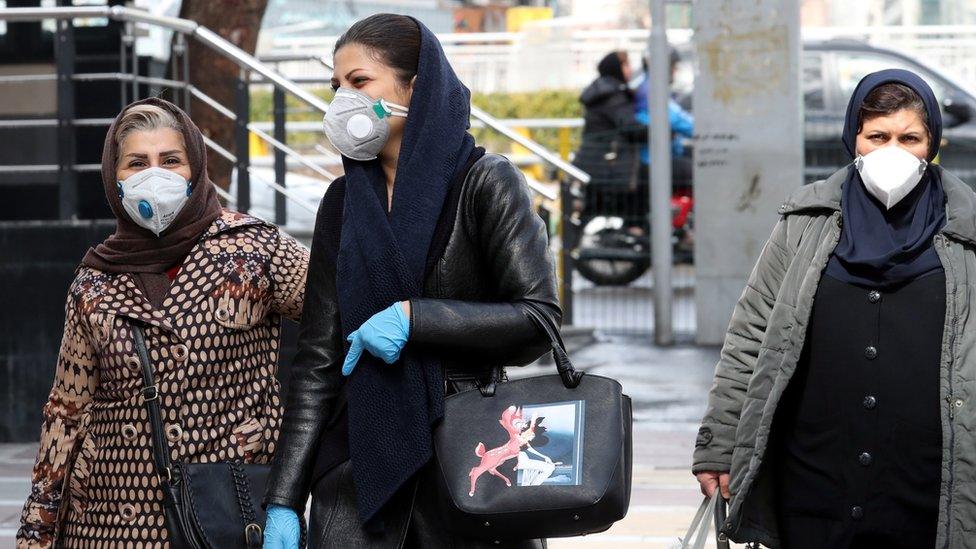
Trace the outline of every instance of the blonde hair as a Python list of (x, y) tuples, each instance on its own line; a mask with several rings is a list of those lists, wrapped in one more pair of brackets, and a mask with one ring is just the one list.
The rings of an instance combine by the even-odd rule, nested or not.
[(180, 133), (182, 139), (182, 126), (174, 115), (169, 111), (156, 105), (146, 104), (132, 106), (124, 112), (115, 129), (114, 139), (120, 151), (124, 141), (132, 132), (143, 131), (151, 131), (164, 128), (170, 128)]

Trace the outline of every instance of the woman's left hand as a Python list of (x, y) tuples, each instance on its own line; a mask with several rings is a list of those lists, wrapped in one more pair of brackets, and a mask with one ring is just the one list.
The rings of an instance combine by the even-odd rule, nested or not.
[(355, 368), (364, 349), (388, 364), (392, 364), (399, 360), (402, 350), (406, 344), (409, 337), (410, 324), (409, 319), (409, 301), (395, 304), (373, 316), (347, 338), (351, 345), (344, 362), (342, 370), (343, 375), (347, 376), (351, 374)]

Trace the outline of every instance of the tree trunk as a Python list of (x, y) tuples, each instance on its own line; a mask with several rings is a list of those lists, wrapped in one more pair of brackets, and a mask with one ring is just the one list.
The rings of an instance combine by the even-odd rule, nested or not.
[[(199, 23), (250, 54), (255, 52), (259, 31), (268, 0), (183, 0), (179, 16)], [(191, 83), (220, 104), (234, 111), (235, 104), (235, 86), (240, 73), (238, 65), (195, 40), (189, 39), (189, 74)], [(191, 117), (204, 134), (229, 151), (235, 152), (234, 123), (206, 104), (194, 98), (191, 103)], [(220, 187), (228, 190), (233, 164), (218, 154), (209, 150), (208, 163), (210, 178)]]

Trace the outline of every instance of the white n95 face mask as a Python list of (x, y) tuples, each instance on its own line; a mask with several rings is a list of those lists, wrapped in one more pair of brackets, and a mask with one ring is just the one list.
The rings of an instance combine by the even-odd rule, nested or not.
[(158, 237), (173, 221), (185, 205), (192, 193), (192, 187), (186, 179), (173, 171), (158, 167), (152, 167), (143, 170), (117, 183), (119, 195), (124, 210), (136, 224), (152, 232)]
[(907, 196), (918, 184), (928, 164), (926, 160), (921, 160), (904, 149), (895, 145), (888, 145), (875, 150), (866, 155), (859, 155), (855, 161), (855, 165), (867, 190), (889, 210)]
[(389, 136), (389, 116), (407, 117), (408, 108), (380, 99), (374, 100), (367, 95), (354, 89), (338, 88), (323, 120), (325, 134), (333, 145), (342, 155), (355, 160), (366, 161), (375, 159), (386, 143)]

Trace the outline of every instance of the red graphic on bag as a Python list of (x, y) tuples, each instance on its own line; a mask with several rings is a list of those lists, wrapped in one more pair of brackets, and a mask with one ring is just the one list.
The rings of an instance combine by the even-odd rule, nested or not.
[(488, 450), (483, 442), (479, 442), (475, 450), (475, 455), (481, 458), (481, 463), (470, 470), (469, 477), (472, 484), (468, 495), (473, 497), (475, 492), (478, 478), (486, 472), (502, 479), (508, 487), (512, 486), (511, 481), (496, 468), (510, 460), (519, 456), (520, 449), (523, 444), (523, 430), (524, 424), (522, 407), (510, 406), (502, 412), (499, 422), (509, 436), (509, 440), (501, 446)]

